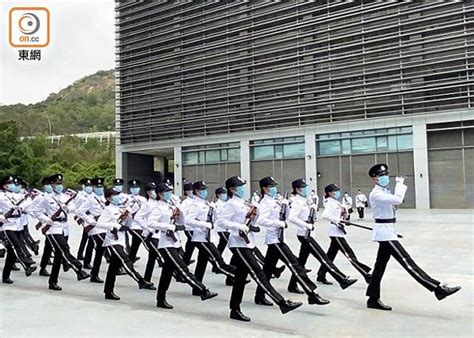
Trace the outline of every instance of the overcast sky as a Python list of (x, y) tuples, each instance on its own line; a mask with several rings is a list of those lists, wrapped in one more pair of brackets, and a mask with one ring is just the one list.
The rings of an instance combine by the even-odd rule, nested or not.
[[(114, 25), (114, 0), (41, 0), (33, 1), (19, 0), (15, 1), (7, 0), (0, 0), (1, 45), (0, 54), (0, 104), (26, 103), (33, 103), (43, 100), (52, 92), (57, 92), (83, 76), (95, 73), (96, 71), (114, 68), (114, 40), (115, 36)], [(8, 42), (8, 13), (11, 7), (27, 7), (30, 6), (40, 6), (47, 7), (51, 14), (51, 41), (49, 46), (42, 49), (42, 61), (18, 61), (18, 50), (10, 46)]]

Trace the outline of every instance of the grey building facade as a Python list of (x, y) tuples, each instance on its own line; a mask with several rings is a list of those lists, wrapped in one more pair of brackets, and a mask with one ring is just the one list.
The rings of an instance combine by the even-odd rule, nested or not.
[(280, 182), (281, 192), (288, 191), (292, 180), (303, 176), (320, 195), (325, 184), (336, 182), (353, 195), (360, 189), (367, 193), (371, 185), (367, 175), (368, 168), (375, 162), (387, 162), (393, 174), (406, 176), (409, 187), (404, 206), (422, 208), (474, 208), (474, 141), (473, 77), (474, 5), (471, 1), (457, 2), (414, 1), (404, 2), (356, 1), (352, 2), (314, 1), (272, 2), (268, 1), (164, 2), (119, 1), (116, 8), (117, 78), (117, 175), (145, 180), (172, 179), (180, 193), (182, 180), (205, 179), (213, 189), (231, 175), (242, 175), (256, 189), (259, 178), (270, 174)]

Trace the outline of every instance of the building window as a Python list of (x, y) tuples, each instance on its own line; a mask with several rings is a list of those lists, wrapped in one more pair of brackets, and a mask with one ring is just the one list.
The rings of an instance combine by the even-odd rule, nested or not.
[(290, 158), (303, 158), (305, 154), (304, 137), (288, 137), (284, 138), (280, 138), (261, 140), (255, 140), (250, 142), (251, 152), (251, 160), (266, 160)]
[(370, 130), (316, 135), (318, 156), (326, 156), (343, 155), (367, 153), (390, 152), (404, 151), (413, 149), (412, 131), (412, 127), (401, 127), (397, 128)]
[(240, 161), (240, 143), (225, 143), (223, 144), (214, 144), (192, 147), (183, 147), (182, 153), (183, 165), (209, 164), (211, 163), (234, 162)]

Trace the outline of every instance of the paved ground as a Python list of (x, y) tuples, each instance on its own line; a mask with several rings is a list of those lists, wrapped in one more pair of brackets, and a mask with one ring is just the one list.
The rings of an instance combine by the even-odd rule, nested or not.
[[(394, 261), (390, 262), (383, 282), (383, 300), (394, 308), (391, 313), (365, 309), (365, 282), (361, 279), (352, 287), (343, 291), (336, 286), (319, 286), (319, 293), (331, 301), (329, 306), (306, 305), (286, 315), (281, 315), (277, 307), (263, 308), (253, 304), (254, 282), (247, 287), (243, 307), (244, 312), (253, 319), (251, 323), (240, 323), (228, 319), (228, 301), (231, 288), (224, 286), (224, 277), (207, 273), (205, 281), (209, 288), (220, 293), (218, 297), (205, 302), (191, 296), (187, 285), (173, 283), (167, 299), (176, 307), (172, 312), (155, 308), (155, 292), (139, 290), (128, 276), (119, 277), (115, 292), (121, 296), (121, 302), (104, 301), (101, 286), (87, 281), (77, 282), (73, 272), (64, 273), (59, 277), (63, 292), (47, 291), (47, 279), (36, 274), (27, 279), (23, 273), (14, 272), (12, 277), (16, 282), (12, 285), (0, 284), (0, 338), (25, 336), (48, 337), (95, 337), (170, 336), (193, 337), (219, 336), (234, 337), (326, 336), (337, 337), (361, 336), (410, 337), (448, 336), (473, 337), (473, 243), (474, 211), (423, 211), (401, 210), (396, 214), (399, 221), (398, 229), (405, 237), (403, 244), (418, 264), (439, 280), (464, 287), (459, 293), (440, 302), (416, 282)], [(378, 246), (370, 241), (370, 232), (350, 228), (349, 240), (360, 259), (372, 266)], [(286, 288), (289, 277), (287, 270), (279, 280), (273, 280), (276, 288), (292, 299), (306, 301), (304, 296), (287, 294)], [(318, 222), (317, 236), (324, 248), (328, 246), (326, 222)], [(335, 259), (341, 269), (352, 276), (357, 277), (357, 273), (341, 255)], [(72, 246), (75, 253), (80, 235), (77, 227), (72, 229)], [(314, 271), (309, 274), (314, 277), (319, 264), (311, 257), (308, 266)], [(145, 251), (139, 252), (142, 258), (137, 264), (139, 271), (144, 271)], [(288, 235), (291, 246), (296, 253), (299, 247), (294, 236)], [(158, 281), (160, 271), (156, 267), (154, 282)], [(101, 274), (105, 277), (105, 262)]]

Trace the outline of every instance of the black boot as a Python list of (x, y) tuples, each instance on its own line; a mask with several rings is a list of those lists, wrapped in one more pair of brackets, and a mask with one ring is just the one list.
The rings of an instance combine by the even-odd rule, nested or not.
[(318, 277), (317, 280), (317, 282), (322, 284), (329, 285), (333, 285), (333, 283), (329, 281), (324, 277)]
[(119, 269), (117, 273), (118, 277), (120, 275), (125, 275), (127, 274), (124, 268), (123, 267), (119, 268)]
[(86, 279), (90, 277), (91, 275), (88, 273), (82, 270), (80, 270), (77, 274), (77, 280), (80, 281), (84, 279)]
[(283, 313), (281, 314), (285, 314), (301, 306), (303, 304), (300, 302), (295, 302), (288, 300), (284, 300), (279, 304), (280, 310)]
[(13, 284), (13, 280), (12, 280), (9, 278), (4, 278), (6, 279), (2, 279), (2, 283), (7, 284)]
[(40, 277), (41, 276), (48, 277), (50, 276), (50, 273), (45, 269), (47, 268), (41, 268), (39, 272)]
[(32, 275), (31, 274), (35, 271), (36, 271), (37, 267), (35, 266), (30, 266), (32, 265), (28, 266), (27, 266), (25, 270), (25, 274), (27, 277)]
[(83, 268), (84, 269), (92, 269), (92, 265), (91, 267), (90, 263), (84, 263)]
[(323, 298), (318, 294), (317, 293), (313, 293), (308, 296), (308, 302), (309, 304), (326, 305), (330, 303), (330, 301)]
[(49, 285), (49, 289), (52, 290), (56, 291), (60, 291), (63, 289), (56, 283), (50, 283)]
[(285, 270), (286, 266), (284, 265), (283, 265), (279, 267), (276, 267), (273, 273), (273, 276), (278, 279), (281, 275), (284, 270)]
[(292, 288), (288, 287), (288, 292), (298, 294), (304, 294), (304, 291), (300, 290), (302, 289), (299, 289), (297, 285), (293, 287)]
[(0, 258), (4, 258), (6, 254), (6, 249), (2, 249), (4, 248), (0, 249)]
[(139, 289), (145, 289), (152, 290), (156, 290), (153, 283), (147, 281), (143, 279), (138, 282)]
[(201, 296), (202, 292), (198, 289), (194, 289), (193, 287), (192, 294), (194, 296)]
[(201, 299), (202, 301), (210, 299), (215, 297), (219, 294), (217, 293), (209, 291), (211, 290), (206, 289), (201, 295)]
[(364, 274), (364, 278), (367, 284), (369, 284), (371, 280), (372, 276), (370, 273), (365, 275)]
[(21, 268), (17, 268), (19, 267), (15, 264), (14, 263), (11, 269), (13, 271), (19, 271), (20, 269)]
[(246, 316), (239, 310), (231, 310), (230, 313), (230, 318), (233, 319), (246, 322), (250, 322), (251, 320), (250, 318)]
[(105, 299), (112, 300), (120, 300), (120, 297), (118, 296), (113, 292), (109, 292), (105, 293)]
[(255, 297), (254, 300), (255, 304), (259, 305), (268, 306), (273, 306), (273, 303), (269, 301), (264, 297)]
[(381, 310), (390, 311), (393, 309), (390, 306), (383, 304), (381, 300), (379, 299), (369, 298), (367, 302), (367, 308), (377, 309)]
[(100, 276), (91, 276), (90, 278), (90, 282), (93, 283), (103, 283), (105, 282), (98, 277)]
[(63, 262), (63, 270), (64, 272), (68, 272), (70, 270), (70, 266), (69, 264), (65, 262), (64, 264)]
[(157, 306), (158, 308), (169, 309), (173, 309), (173, 306), (166, 301), (166, 299), (158, 299), (157, 302)]
[(349, 279), (349, 277), (346, 277), (345, 279), (341, 281), (340, 285), (343, 290), (347, 288), (352, 285), (358, 281), (357, 279)]
[(461, 289), (461, 287), (459, 286), (453, 287), (449, 287), (445, 285), (440, 285), (442, 286), (438, 286), (435, 291), (435, 295), (438, 300), (441, 300), (455, 293)]
[(306, 274), (310, 273), (312, 270), (310, 269), (305, 268), (303, 269)]

